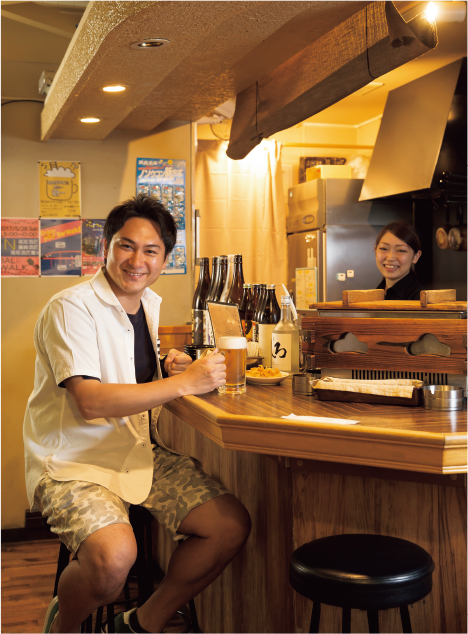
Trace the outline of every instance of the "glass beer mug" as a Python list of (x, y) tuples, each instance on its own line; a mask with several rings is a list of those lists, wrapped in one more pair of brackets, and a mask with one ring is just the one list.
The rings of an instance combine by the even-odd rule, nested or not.
[(218, 343), (218, 349), (220, 353), (224, 355), (226, 368), (226, 384), (218, 388), (219, 394), (241, 394), (246, 392), (246, 370), (247, 348), (247, 341), (245, 337), (227, 336), (229, 337), (220, 337)]

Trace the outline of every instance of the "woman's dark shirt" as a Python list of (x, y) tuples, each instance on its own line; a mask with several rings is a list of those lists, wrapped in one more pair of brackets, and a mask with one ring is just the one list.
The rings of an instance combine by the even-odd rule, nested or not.
[[(420, 291), (425, 289), (419, 282), (414, 272), (410, 269), (409, 273), (386, 291), (385, 296), (385, 300), (420, 300)], [(386, 279), (384, 278), (377, 288), (385, 290)]]

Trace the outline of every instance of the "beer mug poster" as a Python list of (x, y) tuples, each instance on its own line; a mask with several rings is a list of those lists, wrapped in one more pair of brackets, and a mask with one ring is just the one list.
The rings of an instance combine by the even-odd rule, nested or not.
[(39, 161), (40, 209), (40, 217), (79, 217), (81, 214), (81, 194), (80, 171), (80, 163), (76, 161)]

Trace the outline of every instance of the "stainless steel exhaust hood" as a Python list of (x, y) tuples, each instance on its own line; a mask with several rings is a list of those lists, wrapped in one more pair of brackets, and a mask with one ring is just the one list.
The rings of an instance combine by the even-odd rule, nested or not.
[(448, 65), (394, 90), (389, 93), (369, 168), (360, 196), (360, 201), (392, 196), (417, 198), (435, 196), (444, 172), (466, 175), (467, 156), (466, 89), (466, 57)]

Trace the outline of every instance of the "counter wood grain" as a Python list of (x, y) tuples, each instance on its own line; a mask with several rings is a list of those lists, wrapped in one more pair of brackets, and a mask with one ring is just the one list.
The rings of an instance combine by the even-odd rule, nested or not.
[[(249, 452), (384, 468), (440, 474), (463, 473), (467, 471), (467, 447), (466, 410), (455, 412), (438, 412), (418, 408), (335, 402), (321, 402), (310, 396), (297, 396), (292, 394), (292, 379), (288, 378), (278, 386), (247, 386), (247, 394), (236, 396), (220, 395), (216, 392), (201, 396), (181, 397), (164, 406), (168, 411), (178, 416), (223, 448)], [(280, 418), (290, 414), (352, 419), (360, 422), (356, 425), (294, 422)]]

